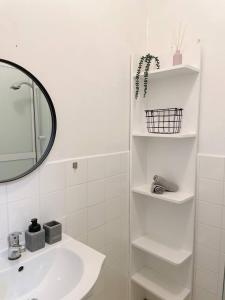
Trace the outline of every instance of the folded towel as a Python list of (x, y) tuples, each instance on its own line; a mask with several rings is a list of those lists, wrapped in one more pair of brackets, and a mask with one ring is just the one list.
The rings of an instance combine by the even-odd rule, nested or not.
[(151, 188), (151, 192), (157, 194), (163, 194), (165, 192), (165, 188), (161, 186), (156, 184), (153, 182)]
[(166, 191), (173, 192), (177, 192), (179, 188), (177, 184), (174, 183), (169, 181), (163, 177), (161, 176), (155, 175), (153, 178), (155, 186), (156, 185), (158, 185), (165, 188)]

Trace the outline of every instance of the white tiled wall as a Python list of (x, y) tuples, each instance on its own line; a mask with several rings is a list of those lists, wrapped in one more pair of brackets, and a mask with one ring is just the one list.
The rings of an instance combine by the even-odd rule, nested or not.
[[(0, 185), (0, 248), (5, 247), (8, 233), (12, 231), (24, 230), (28, 227), (31, 217), (38, 217), (41, 223), (54, 219), (61, 221), (65, 232), (77, 239), (106, 254), (107, 258), (101, 275), (90, 299), (122, 300), (128, 300), (128, 272), (129, 254), (128, 249), (129, 229), (128, 225), (129, 215), (129, 152), (80, 158), (46, 163), (32, 174), (18, 181), (4, 185)], [(79, 162), (76, 170), (72, 168), (72, 162)]]
[(223, 275), (224, 273), (225, 249), (225, 198), (224, 194), (225, 174), (225, 157), (199, 154), (198, 163), (197, 206), (196, 240), (195, 255), (195, 267), (194, 290), (194, 300), (222, 300)]

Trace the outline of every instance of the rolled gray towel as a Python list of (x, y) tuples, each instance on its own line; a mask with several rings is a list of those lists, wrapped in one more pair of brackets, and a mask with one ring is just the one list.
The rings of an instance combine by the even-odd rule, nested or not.
[(165, 179), (165, 178), (161, 176), (155, 175), (153, 178), (155, 186), (156, 185), (158, 185), (164, 187), (166, 191), (173, 192), (177, 192), (179, 188), (178, 185)]
[(165, 188), (161, 186), (156, 184), (153, 182), (151, 188), (151, 192), (157, 194), (163, 194), (165, 192)]

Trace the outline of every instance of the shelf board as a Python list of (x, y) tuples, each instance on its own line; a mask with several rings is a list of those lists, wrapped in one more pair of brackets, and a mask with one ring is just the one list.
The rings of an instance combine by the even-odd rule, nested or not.
[(165, 192), (162, 194), (156, 194), (151, 192), (150, 189), (150, 184), (148, 185), (144, 185), (136, 187), (135, 187), (131, 190), (135, 193), (147, 196), (153, 198), (169, 202), (177, 204), (182, 204), (189, 201), (193, 199), (194, 195), (190, 193), (180, 191), (176, 192)]
[(185, 300), (188, 296), (190, 294), (190, 290), (187, 288), (180, 287), (175, 283), (160, 275), (150, 269), (146, 268), (145, 268), (140, 271), (132, 276), (132, 281), (143, 288), (148, 291), (155, 296), (163, 300)]
[[(198, 67), (190, 65), (179, 65), (175, 66), (172, 66), (170, 67), (157, 70), (156, 70), (149, 72), (151, 78), (164, 78), (168, 77), (184, 75), (193, 74), (197, 74), (201, 71), (200, 70)], [(144, 76), (144, 72), (143, 71), (140, 75), (140, 77)], [(136, 74), (133, 76), (136, 77)]]
[(160, 138), (175, 139), (179, 139), (194, 138), (196, 137), (196, 133), (192, 132), (187, 133), (171, 134), (158, 134), (150, 133), (144, 132), (146, 133), (137, 132), (133, 132), (132, 136), (135, 137), (139, 137), (156, 138)]
[(191, 252), (183, 249), (173, 249), (161, 243), (151, 239), (150, 237), (146, 236), (142, 236), (132, 242), (132, 246), (141, 250), (156, 257), (169, 263), (175, 265), (179, 265), (185, 262), (192, 254)]

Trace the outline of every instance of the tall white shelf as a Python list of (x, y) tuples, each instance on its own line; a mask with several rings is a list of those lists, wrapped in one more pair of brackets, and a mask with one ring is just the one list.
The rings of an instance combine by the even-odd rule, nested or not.
[[(193, 258), (194, 236), (195, 195), (196, 163), (198, 132), (200, 86), (200, 53), (198, 51), (199, 65), (194, 64), (188, 64), (156, 70), (150, 73), (150, 95), (145, 99), (134, 100), (135, 77), (134, 75), (138, 60), (133, 59), (132, 66), (131, 85), (132, 89), (131, 98), (131, 123), (130, 146), (131, 150), (130, 163), (131, 172), (130, 209), (130, 224), (131, 235), (130, 248), (131, 252), (130, 289), (131, 300), (143, 300), (144, 296), (151, 300), (159, 299), (168, 300), (177, 300), (192, 299)], [(163, 108), (178, 107), (185, 109), (180, 134), (169, 135), (149, 134), (146, 128), (145, 109)], [(161, 195), (153, 194), (150, 190), (152, 179), (155, 174), (161, 175), (178, 183), (180, 190), (176, 193), (165, 193)], [(144, 77), (141, 73), (140, 80)]]

